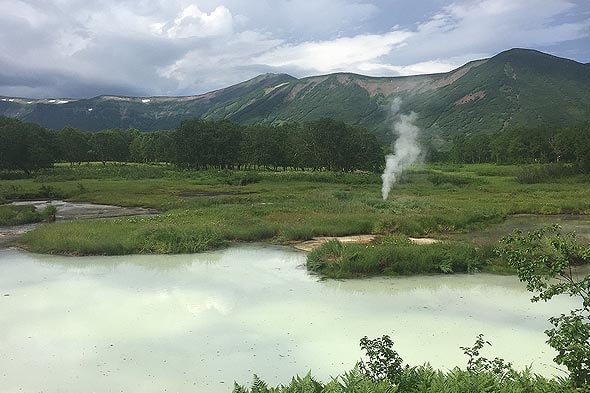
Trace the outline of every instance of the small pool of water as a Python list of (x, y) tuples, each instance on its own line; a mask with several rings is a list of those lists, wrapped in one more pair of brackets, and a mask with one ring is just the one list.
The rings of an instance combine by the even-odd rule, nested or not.
[(234, 380), (242, 384), (249, 383), (255, 372), (270, 384), (287, 383), (293, 375), (311, 372), (323, 380), (352, 368), (361, 355), (359, 339), (365, 335), (372, 337), (391, 335), (401, 356), (412, 366), (429, 361), (437, 368), (449, 369), (457, 365), (465, 366), (466, 360), (458, 346), (472, 345), (477, 333), (484, 333), (493, 346), (485, 349), (484, 355), (503, 357), (521, 368), (530, 364), (537, 373), (562, 375), (552, 362), (553, 352), (545, 343), (544, 330), (549, 327), (548, 318), (570, 309), (574, 305), (571, 298), (558, 298), (548, 303), (532, 304), (524, 287), (516, 278), (483, 274), (334, 281), (320, 281), (304, 269), (305, 254), (286, 248), (256, 245), (245, 245), (219, 251), (195, 255), (97, 257), (67, 257), (36, 255), (12, 249), (0, 251), (0, 392), (78, 392), (94, 390), (104, 392), (231, 392)]
[(12, 202), (11, 205), (22, 206), (33, 206), (38, 210), (44, 209), (50, 205), (56, 207), (56, 220), (63, 220), (86, 219), (121, 217), (124, 216), (150, 215), (157, 214), (157, 210), (139, 207), (129, 207), (109, 205), (80, 202), (74, 202), (59, 200), (32, 200), (30, 201), (20, 201)]

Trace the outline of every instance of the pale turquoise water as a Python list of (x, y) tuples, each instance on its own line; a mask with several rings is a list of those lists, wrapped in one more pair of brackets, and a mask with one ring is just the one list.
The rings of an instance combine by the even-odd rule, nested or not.
[(429, 361), (436, 367), (447, 368), (466, 363), (459, 346), (472, 344), (477, 333), (484, 333), (494, 345), (484, 354), (503, 357), (521, 367), (532, 364), (534, 370), (549, 375), (558, 373), (551, 361), (553, 354), (544, 341), (548, 317), (564, 311), (573, 305), (571, 299), (561, 298), (546, 304), (530, 304), (528, 294), (516, 278), (481, 274), (339, 281), (319, 281), (304, 270), (305, 254), (286, 248), (255, 245), (246, 245), (220, 251), (195, 255), (98, 257), (74, 258), (36, 255), (14, 250), (0, 250), (0, 392), (230, 392), (234, 380), (247, 384), (255, 372), (271, 384), (288, 381), (292, 375), (310, 370), (323, 380), (353, 367), (362, 354), (357, 344), (361, 337), (391, 334), (403, 359), (414, 365)]

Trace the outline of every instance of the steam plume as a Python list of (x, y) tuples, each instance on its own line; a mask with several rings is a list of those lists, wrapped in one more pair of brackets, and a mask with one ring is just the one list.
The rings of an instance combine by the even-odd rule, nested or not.
[(399, 114), (402, 100), (397, 96), (393, 101), (391, 107), (391, 111), (395, 120), (393, 126), (393, 134), (399, 137), (392, 143), (393, 153), (386, 156), (386, 164), (382, 179), (383, 180), (382, 191), (383, 200), (386, 200), (391, 189), (398, 179), (404, 169), (418, 161), (421, 151), (417, 141), (420, 130), (414, 123), (417, 117), (415, 111), (408, 114)]

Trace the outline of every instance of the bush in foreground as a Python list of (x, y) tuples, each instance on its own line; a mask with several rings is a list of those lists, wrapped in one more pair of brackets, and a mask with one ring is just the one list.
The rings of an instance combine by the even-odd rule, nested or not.
[(554, 359), (556, 363), (567, 367), (570, 373), (570, 379), (575, 386), (590, 391), (590, 277), (580, 266), (590, 264), (590, 245), (581, 245), (573, 232), (562, 234), (559, 227), (555, 225), (525, 234), (518, 230), (502, 239), (496, 253), (509, 262), (517, 272), (519, 279), (526, 284), (528, 290), (534, 293), (533, 302), (551, 300), (554, 296), (565, 295), (579, 299), (581, 304), (578, 308), (549, 319), (553, 327), (545, 331), (548, 337), (548, 344), (558, 352)]
[(235, 383), (233, 393), (359, 393), (363, 392), (388, 393), (468, 393), (499, 392), (512, 393), (561, 392), (565, 393), (582, 391), (572, 387), (567, 379), (548, 379), (532, 373), (528, 368), (523, 371), (515, 371), (510, 364), (501, 359), (496, 358), (492, 360), (480, 356), (480, 352), (487, 343), (480, 334), (472, 347), (461, 347), (468, 358), (467, 369), (455, 368), (447, 372), (433, 369), (429, 364), (412, 367), (403, 364), (403, 360), (393, 348), (393, 342), (388, 335), (372, 340), (365, 337), (361, 340), (361, 347), (366, 353), (366, 359), (358, 363), (352, 370), (334, 378), (325, 384), (317, 380), (309, 373), (304, 377), (294, 377), (289, 384), (270, 387), (256, 375), (250, 388)]

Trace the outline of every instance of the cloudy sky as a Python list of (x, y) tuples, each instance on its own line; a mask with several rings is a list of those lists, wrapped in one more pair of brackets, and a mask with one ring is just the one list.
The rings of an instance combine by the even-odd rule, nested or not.
[(513, 47), (533, 48), (586, 63), (590, 61), (590, 0), (246, 0), (0, 0), (0, 95), (32, 97), (90, 97), (103, 94), (138, 95), (187, 95), (201, 93), (243, 81), (264, 72), (287, 73), (297, 77), (343, 71), (379, 76), (393, 76), (447, 71), (474, 59), (488, 57)]

